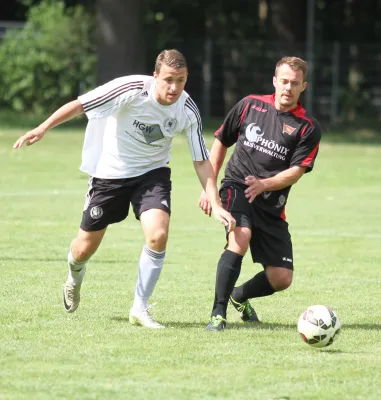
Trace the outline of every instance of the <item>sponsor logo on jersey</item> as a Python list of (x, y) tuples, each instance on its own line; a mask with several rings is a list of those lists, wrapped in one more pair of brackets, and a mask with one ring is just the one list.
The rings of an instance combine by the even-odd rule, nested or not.
[(135, 129), (135, 130), (139, 135), (143, 135), (144, 138), (146, 143), (149, 144), (156, 141), (161, 139), (165, 137), (164, 136), (158, 124), (152, 125), (148, 125), (141, 122), (137, 120), (134, 120), (133, 124), (132, 124)]
[(262, 195), (264, 199), (268, 199), (270, 196), (272, 192), (268, 191), (266, 191), (262, 193)]
[(255, 109), (256, 111), (263, 112), (263, 113), (268, 111), (268, 110), (255, 105), (251, 107), (253, 108), (251, 109)]
[(168, 208), (169, 208), (168, 204), (166, 200), (162, 200), (161, 203), (162, 204), (166, 206)]
[(286, 133), (290, 135), (293, 134), (296, 129), (297, 128), (294, 128), (288, 125), (284, 124), (283, 125), (283, 133)]
[(244, 140), (243, 143), (246, 147), (250, 147), (256, 150), (269, 155), (272, 157), (285, 161), (286, 157), (290, 150), (284, 146), (277, 143), (273, 140), (269, 140), (264, 138), (264, 132), (262, 132), (260, 127), (255, 123), (250, 123), (247, 127), (245, 131), (245, 135), (247, 140)]
[(149, 92), (145, 91), (141, 93), (141, 96), (144, 97), (148, 97), (148, 93)]
[(261, 128), (254, 123), (252, 123), (248, 125), (245, 131), (246, 138), (251, 142), (257, 142), (259, 138), (263, 136), (265, 132), (261, 132)]
[(164, 128), (167, 132), (171, 132), (176, 129), (177, 124), (177, 120), (176, 119), (168, 118), (164, 123)]
[(96, 220), (100, 219), (103, 215), (103, 210), (102, 208), (98, 206), (95, 206), (91, 208), (90, 213), (91, 218)]

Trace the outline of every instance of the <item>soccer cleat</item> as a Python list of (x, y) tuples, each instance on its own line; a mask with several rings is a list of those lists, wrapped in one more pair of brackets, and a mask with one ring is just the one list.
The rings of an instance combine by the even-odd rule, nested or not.
[(78, 308), (80, 301), (80, 291), (83, 278), (86, 270), (86, 266), (84, 266), (80, 272), (78, 277), (75, 283), (71, 279), (66, 282), (63, 289), (63, 302), (65, 310), (70, 313), (74, 312)]
[(161, 329), (166, 327), (154, 320), (149, 312), (149, 309), (153, 306), (150, 306), (145, 309), (141, 310), (135, 310), (131, 308), (130, 311), (129, 318), (129, 322), (133, 325), (139, 325), (148, 328), (157, 329)]
[(259, 323), (260, 321), (255, 311), (248, 300), (245, 301), (241, 303), (237, 301), (236, 301), (231, 295), (229, 300), (230, 302), (233, 306), (240, 314), (241, 319), (245, 322)]
[(216, 315), (218, 316), (213, 316), (208, 324), (205, 329), (207, 331), (222, 331), (225, 329), (227, 321), (220, 315)]

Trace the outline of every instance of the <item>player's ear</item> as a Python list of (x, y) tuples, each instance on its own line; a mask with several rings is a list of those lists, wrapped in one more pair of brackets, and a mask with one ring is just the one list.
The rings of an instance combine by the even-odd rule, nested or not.
[(276, 83), (277, 79), (276, 76), (273, 76), (273, 85), (276, 89)]
[(303, 81), (302, 88), (301, 92), (302, 92), (306, 89), (307, 85), (308, 85), (306, 81), (304, 83)]
[(157, 78), (158, 76), (157, 72), (155, 70), (153, 73), (154, 78)]

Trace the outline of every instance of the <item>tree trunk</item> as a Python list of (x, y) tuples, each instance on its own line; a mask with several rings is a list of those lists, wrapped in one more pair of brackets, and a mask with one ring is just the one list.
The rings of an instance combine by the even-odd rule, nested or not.
[(98, 50), (97, 77), (97, 84), (101, 84), (120, 76), (145, 73), (145, 52), (143, 32), (143, 20), (141, 2), (140, 0), (97, 0), (97, 46)]

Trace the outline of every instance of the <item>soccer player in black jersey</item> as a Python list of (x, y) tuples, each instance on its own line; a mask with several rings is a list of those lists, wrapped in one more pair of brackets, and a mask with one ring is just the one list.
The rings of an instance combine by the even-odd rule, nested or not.
[[(299, 102), (300, 94), (306, 89), (307, 63), (298, 57), (283, 57), (276, 65), (273, 81), (275, 93), (271, 95), (249, 95), (238, 102), (228, 114), (222, 126), (216, 131), (210, 159), (217, 177), (227, 152), (227, 148), (235, 144), (234, 150), (226, 168), (220, 191), (221, 200), (225, 209), (229, 211), (236, 220), (236, 228), (227, 235), (227, 245), (218, 262), (214, 303), (210, 321), (205, 330), (220, 331), (226, 327), (226, 313), (228, 301), (241, 313), (242, 321), (260, 322), (248, 299), (272, 295), (275, 292), (287, 289), (291, 284), (293, 276), (293, 257), (292, 244), (285, 216), (285, 207), (291, 187), (306, 173), (312, 171), (318, 150), (322, 132), (317, 121), (309, 115)], [(234, 287), (239, 276), (243, 257), (249, 248), (254, 262), (262, 263), (263, 270), (239, 287)], [(211, 206), (204, 193), (201, 194), (199, 206), (206, 214), (211, 215)]]

